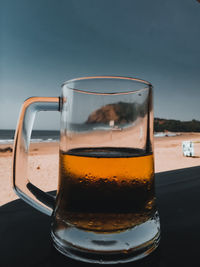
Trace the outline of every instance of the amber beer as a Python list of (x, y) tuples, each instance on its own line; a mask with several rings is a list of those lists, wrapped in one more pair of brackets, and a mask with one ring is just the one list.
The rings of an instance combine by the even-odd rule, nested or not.
[(67, 152), (60, 151), (60, 173), (57, 200), (58, 206), (56, 210), (57, 219), (62, 218), (62, 226), (64, 220), (67, 225), (72, 225), (90, 231), (110, 232), (117, 231), (122, 231), (126, 229), (142, 223), (148, 220), (154, 212), (154, 166), (152, 153), (146, 153), (142, 150), (138, 149), (122, 148), (83, 148), (79, 149), (73, 149)]

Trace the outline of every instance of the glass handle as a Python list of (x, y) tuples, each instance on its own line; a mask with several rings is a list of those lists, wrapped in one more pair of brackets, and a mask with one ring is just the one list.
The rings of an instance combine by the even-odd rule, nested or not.
[(13, 188), (17, 195), (30, 205), (42, 212), (50, 216), (54, 208), (55, 198), (49, 194), (44, 192), (31, 183), (28, 179), (27, 174), (27, 168), (28, 154), (31, 135), (36, 113), (39, 111), (60, 111), (60, 97), (31, 97), (26, 100), (23, 105), (21, 111), (17, 127), (15, 134), (14, 144), (13, 163)]

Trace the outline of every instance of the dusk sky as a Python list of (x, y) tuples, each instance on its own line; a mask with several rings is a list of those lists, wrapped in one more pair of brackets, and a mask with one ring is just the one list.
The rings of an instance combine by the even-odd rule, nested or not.
[[(195, 119), (200, 120), (200, 3), (196, 0), (171, 0), (167, 1), (153, 0), (56, 0), (42, 0), (38, 1), (30, 0), (0, 0), (0, 129), (15, 129), (21, 105), (25, 99), (31, 96), (59, 96), (61, 92), (61, 84), (68, 79), (85, 76), (102, 75), (111, 75), (136, 77), (150, 81), (154, 87), (154, 117), (185, 120)], [(49, 113), (45, 115), (41, 113), (41, 118), (36, 122), (36, 127), (42, 129), (57, 129), (59, 124), (59, 114)]]

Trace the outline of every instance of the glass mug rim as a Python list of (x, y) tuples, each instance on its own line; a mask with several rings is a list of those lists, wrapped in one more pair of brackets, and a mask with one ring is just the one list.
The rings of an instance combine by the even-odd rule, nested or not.
[[(131, 77), (125, 76), (114, 76), (105, 75), (101, 76), (88, 76), (80, 77), (68, 80), (62, 83), (61, 86), (62, 90), (66, 86), (67, 89), (81, 93), (85, 94), (102, 95), (122, 95), (136, 93), (143, 90), (149, 89), (153, 89), (153, 87), (151, 83), (145, 80), (138, 78)], [(91, 80), (103, 80), (130, 81), (134, 83), (142, 84), (145, 86), (138, 89), (131, 89), (131, 87), (128, 91), (116, 90), (116, 92), (106, 92), (96, 91), (81, 89), (70, 87), (70, 84), (78, 82), (90, 81)]]

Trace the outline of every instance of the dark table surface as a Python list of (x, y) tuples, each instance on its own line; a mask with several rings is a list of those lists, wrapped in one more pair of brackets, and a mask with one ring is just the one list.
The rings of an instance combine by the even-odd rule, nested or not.
[[(159, 247), (154, 253), (142, 260), (122, 265), (127, 266), (161, 267), (168, 266), (192, 266), (190, 267), (200, 266), (200, 172), (200, 167), (190, 168), (156, 174), (156, 189), (157, 201), (161, 222), (161, 242)], [(43, 214), (29, 206), (21, 200), (17, 200), (0, 207), (0, 266), (4, 267), (25, 266), (51, 267), (54, 266), (91, 266), (96, 264), (89, 264), (71, 260), (57, 252), (53, 246), (50, 235), (50, 228), (51, 218)]]

